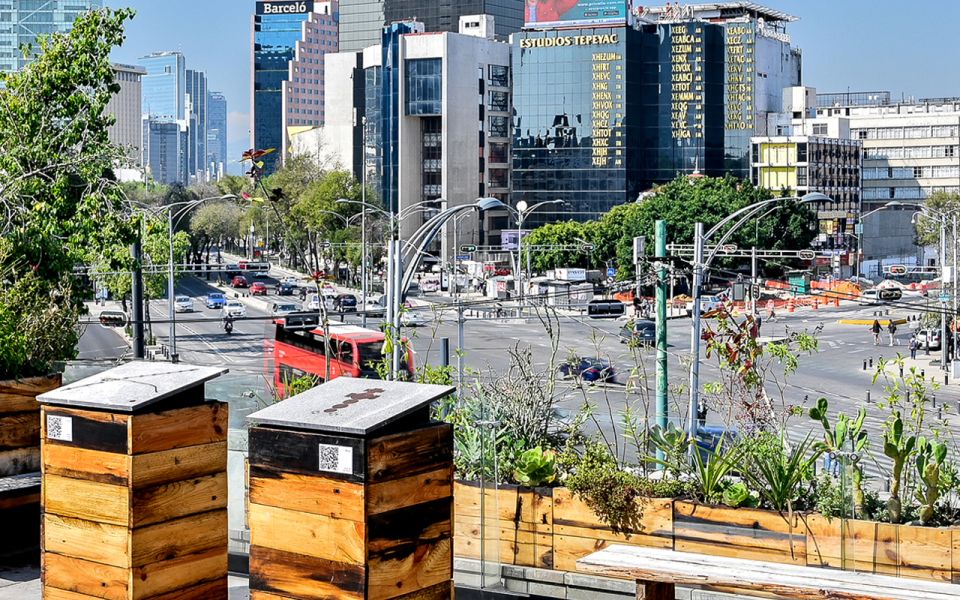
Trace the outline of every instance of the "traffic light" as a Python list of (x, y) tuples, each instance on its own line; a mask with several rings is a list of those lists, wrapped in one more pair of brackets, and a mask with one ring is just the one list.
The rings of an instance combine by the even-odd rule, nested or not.
[(101, 326), (114, 328), (123, 327), (127, 324), (127, 315), (121, 311), (102, 311), (99, 316), (99, 321)]

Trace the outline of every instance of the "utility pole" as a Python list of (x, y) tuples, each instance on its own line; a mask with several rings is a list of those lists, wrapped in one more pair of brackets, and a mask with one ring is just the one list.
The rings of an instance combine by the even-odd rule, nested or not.
[(141, 227), (138, 227), (138, 234), (132, 246), (132, 255), (134, 263), (134, 269), (132, 278), (131, 301), (132, 341), (134, 359), (145, 359), (144, 315), (142, 257)]
[(656, 256), (658, 257), (656, 295), (656, 328), (657, 350), (656, 375), (656, 423), (662, 430), (666, 429), (668, 422), (668, 367), (667, 344), (667, 318), (668, 266), (664, 259), (667, 254), (667, 222), (658, 219), (655, 223), (655, 242)]
[(693, 301), (691, 336), (691, 349), (692, 359), (690, 375), (690, 400), (688, 410), (688, 420), (687, 427), (690, 438), (690, 453), (695, 452), (697, 447), (695, 441), (698, 431), (698, 425), (697, 421), (699, 405), (699, 365), (701, 326), (700, 296), (704, 266), (704, 224), (697, 222), (695, 226), (692, 293)]
[(751, 313), (755, 319), (757, 315), (757, 306), (756, 302), (757, 300), (755, 290), (756, 292), (759, 288), (757, 269), (757, 251), (756, 246), (753, 246), (751, 252), (751, 286), (750, 290), (751, 302)]
[[(941, 369), (946, 371), (949, 352), (948, 339), (948, 320), (946, 316), (948, 306), (944, 299), (944, 295), (947, 289), (945, 276), (947, 272), (946, 266), (947, 246), (946, 238), (947, 232), (945, 215), (941, 215), (940, 220), (940, 259), (941, 281), (940, 293), (941, 297)], [(955, 273), (951, 273), (951, 278), (955, 278)]]
[(464, 366), (463, 356), (465, 339), (464, 330), (464, 309), (461, 301), (458, 298), (457, 307), (458, 337), (457, 354), (457, 363), (458, 375), (457, 382), (458, 396), (462, 396), (463, 392)]

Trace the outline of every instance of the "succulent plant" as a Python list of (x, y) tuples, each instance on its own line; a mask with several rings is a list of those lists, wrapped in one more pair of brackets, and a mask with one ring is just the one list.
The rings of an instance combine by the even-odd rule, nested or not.
[(918, 486), (914, 493), (921, 506), (919, 515), (921, 524), (927, 525), (933, 520), (936, 504), (940, 497), (940, 482), (941, 468), (946, 458), (947, 452), (947, 445), (937, 441), (929, 441), (921, 436), (917, 441), (916, 467), (922, 487)]
[(525, 486), (535, 487), (553, 483), (556, 479), (556, 452), (552, 450), (543, 450), (539, 446), (524, 451), (520, 456), (513, 474), (516, 481)]
[(902, 518), (902, 508), (901, 489), (904, 466), (913, 453), (916, 446), (916, 437), (912, 435), (904, 436), (903, 431), (903, 423), (901, 415), (898, 410), (894, 415), (894, 419), (885, 425), (884, 438), (884, 454), (892, 459), (893, 463), (890, 498), (887, 505), (889, 518), (891, 523), (899, 523)]

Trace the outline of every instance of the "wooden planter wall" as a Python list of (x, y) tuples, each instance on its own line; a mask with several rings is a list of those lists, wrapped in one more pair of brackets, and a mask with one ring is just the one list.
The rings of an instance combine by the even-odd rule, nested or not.
[[(524, 488), (502, 485), (498, 490), (486, 490), (487, 533), (486, 558), (511, 565), (575, 571), (575, 560), (613, 544), (659, 547), (681, 551), (780, 563), (852, 570), (960, 584), (960, 529), (920, 527), (861, 521), (829, 520), (817, 514), (796, 513), (791, 518), (773, 511), (705, 505), (670, 499), (652, 499), (645, 501), (639, 526), (630, 536), (615, 533), (582, 501), (565, 488)], [(456, 482), (454, 555), (467, 558), (480, 558), (481, 513), (479, 484)]]

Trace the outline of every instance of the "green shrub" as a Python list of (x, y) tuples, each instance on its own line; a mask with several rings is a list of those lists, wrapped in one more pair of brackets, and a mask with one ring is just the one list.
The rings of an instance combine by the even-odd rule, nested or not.
[(514, 478), (519, 484), (531, 487), (536, 487), (552, 483), (556, 480), (556, 452), (552, 450), (543, 450), (539, 447), (526, 450), (520, 454), (516, 467), (513, 471)]
[(722, 497), (723, 504), (733, 508), (746, 507), (756, 508), (759, 504), (759, 500), (756, 496), (752, 494), (747, 485), (741, 482), (731, 483), (723, 492)]

